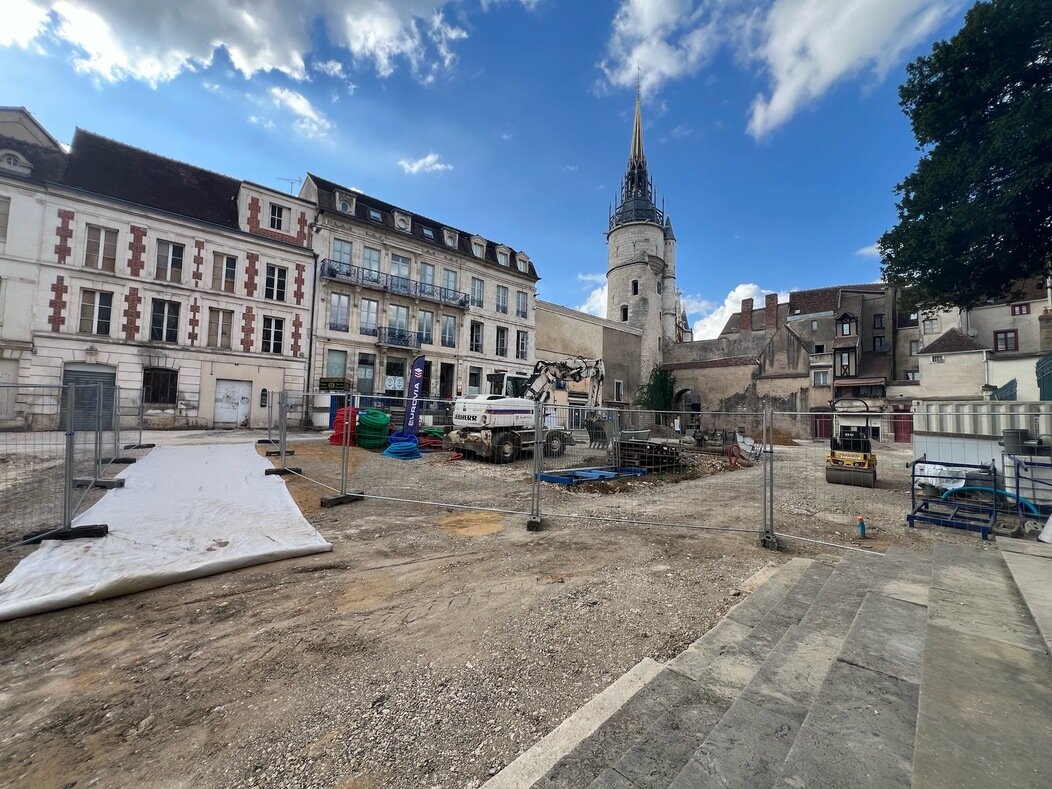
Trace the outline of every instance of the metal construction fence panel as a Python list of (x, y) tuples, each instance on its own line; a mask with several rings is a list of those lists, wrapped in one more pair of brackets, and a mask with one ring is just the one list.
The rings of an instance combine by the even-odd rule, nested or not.
[(66, 431), (58, 430), (60, 414), (70, 404), (62, 405), (68, 389), (60, 386), (29, 386), (0, 384), (0, 402), (4, 403), (0, 416), (0, 510), (3, 514), (0, 539), (4, 545), (20, 540), (25, 533), (50, 529), (62, 525), (67, 518), (72, 495), (67, 490), (67, 473), (69, 469)]

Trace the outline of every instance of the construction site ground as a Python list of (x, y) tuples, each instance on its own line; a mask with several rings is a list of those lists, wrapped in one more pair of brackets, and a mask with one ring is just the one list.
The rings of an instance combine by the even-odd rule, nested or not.
[[(691, 479), (677, 482), (630, 481), (617, 486), (545, 487), (544, 511), (681, 523), (680, 527), (573, 518), (549, 518), (543, 531), (527, 532), (523, 516), (370, 499), (328, 510), (318, 505), (326, 491), (311, 481), (290, 476), (288, 486), (306, 516), (335, 547), (329, 554), (265, 565), (0, 625), (0, 659), (6, 681), (0, 691), (0, 784), (31, 786), (122, 786), (469, 787), (478, 786), (643, 657), (667, 661), (713, 625), (747, 590), (745, 580), (789, 557), (759, 548), (755, 534), (696, 530), (695, 526), (757, 527), (753, 511), (740, 505), (759, 479), (759, 468), (728, 469), (717, 458)], [(447, 464), (439, 454), (408, 463), (353, 449), (353, 478), (373, 492), (398, 498), (421, 493), (469, 495), (476, 505), (515, 510), (529, 504), (529, 461), (500, 467), (468, 461)], [(881, 550), (891, 544), (928, 546), (932, 539), (975, 543), (977, 534), (909, 529), (889, 522), (862, 544), (853, 537), (854, 513), (869, 500), (908, 511), (909, 491), (831, 487), (821, 501), (803, 494), (790, 524), (799, 534)], [(338, 479), (340, 450), (315, 437), (295, 444), (297, 465), (327, 480)], [(192, 442), (254, 440), (258, 433), (168, 434), (162, 440)], [(7, 501), (34, 495), (32, 478), (2, 493)], [(20, 537), (25, 525), (6, 521), (0, 534), (5, 544)], [(813, 553), (829, 547), (787, 542), (789, 551)], [(28, 547), (1, 556), (4, 575)]]

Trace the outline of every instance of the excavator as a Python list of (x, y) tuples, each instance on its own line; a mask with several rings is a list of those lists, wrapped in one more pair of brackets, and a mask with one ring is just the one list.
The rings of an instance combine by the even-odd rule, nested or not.
[[(825, 469), (825, 478), (828, 483), (858, 486), (872, 488), (876, 486), (877, 457), (872, 448), (869, 426), (869, 405), (863, 400), (852, 398), (838, 398), (831, 403), (833, 410), (833, 436), (830, 441), (830, 449), (827, 455)], [(841, 414), (865, 415), (866, 421), (865, 430), (854, 427), (841, 425)], [(862, 411), (851, 406), (861, 404)]]
[[(532, 452), (536, 442), (535, 429), (535, 403), (548, 403), (558, 382), (577, 382), (590, 379), (590, 392), (585, 408), (591, 411), (600, 405), (605, 368), (602, 360), (571, 357), (560, 361), (538, 361), (530, 375), (501, 372), (489, 375), (490, 393), (462, 396), (455, 401), (452, 419), (454, 428), (444, 437), (443, 447), (485, 458), (497, 463), (507, 463), (515, 460), (524, 452)], [(546, 417), (541, 436), (544, 455), (560, 457), (574, 440), (565, 425), (551, 424)]]

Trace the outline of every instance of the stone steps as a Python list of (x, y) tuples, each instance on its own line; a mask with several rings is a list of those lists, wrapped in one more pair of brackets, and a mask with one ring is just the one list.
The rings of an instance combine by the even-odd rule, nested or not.
[[(694, 789), (708, 787), (938, 787), (1039, 786), (1052, 774), (1052, 671), (1046, 634), (1052, 631), (1052, 551), (1021, 546), (1010, 552), (937, 544), (932, 552), (893, 550), (883, 557), (852, 553), (833, 563), (792, 559), (667, 666), (651, 665), (644, 679), (603, 701), (606, 691), (489, 782), (486, 787), (592, 787), (598, 789)], [(593, 713), (605, 704), (606, 717)]]

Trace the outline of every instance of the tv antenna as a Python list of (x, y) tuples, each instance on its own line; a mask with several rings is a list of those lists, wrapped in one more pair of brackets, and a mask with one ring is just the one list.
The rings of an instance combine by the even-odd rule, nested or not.
[(279, 177), (275, 179), (281, 181), (288, 182), (289, 186), (288, 188), (290, 196), (293, 192), (294, 185), (302, 184), (302, 178), (295, 178)]

